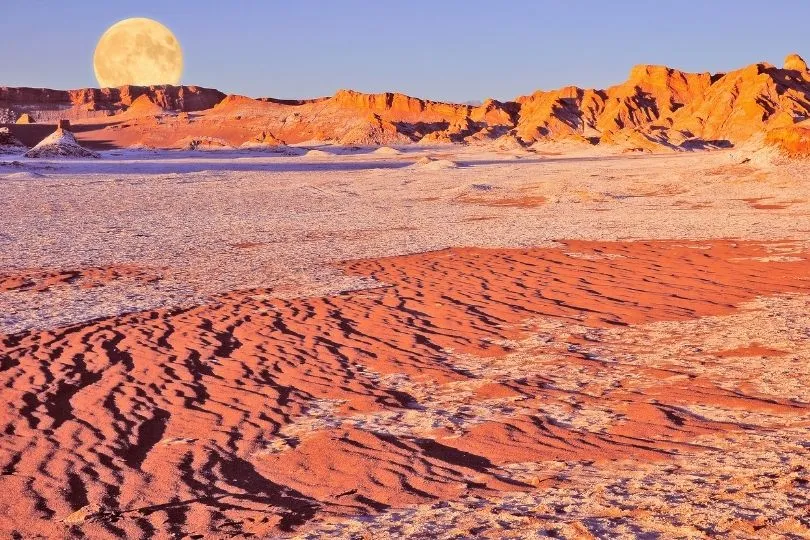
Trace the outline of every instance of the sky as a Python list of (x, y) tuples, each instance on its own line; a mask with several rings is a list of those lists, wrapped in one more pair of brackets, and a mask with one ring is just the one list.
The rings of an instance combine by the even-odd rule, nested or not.
[(537, 90), (572, 85), (603, 88), (623, 81), (635, 63), (664, 64), (688, 71), (726, 71), (762, 60), (780, 65), (785, 55), (795, 51), (810, 58), (810, 0), (715, 0), (647, 1), (441, 0), (325, 0), (319, 1), (237, 0), (226, 2), (207, 0), (139, 1), (83, 0), (79, 2), (36, 0), (0, 0), (0, 86), (27, 86), (63, 89), (97, 86), (91, 61), (97, 40), (110, 25), (127, 17), (150, 17), (173, 30), (183, 47), (185, 66), (182, 82), (255, 97), (305, 98), (329, 95), (344, 87), (366, 92), (396, 91), (420, 97), (448, 101), (478, 101), (488, 97), (508, 99)]

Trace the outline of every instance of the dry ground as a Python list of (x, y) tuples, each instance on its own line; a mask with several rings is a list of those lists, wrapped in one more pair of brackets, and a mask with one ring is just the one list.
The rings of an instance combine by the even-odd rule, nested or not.
[[(357, 151), (327, 157), (243, 154), (111, 153), (96, 162), (27, 162), (0, 166), (0, 402), (0, 532), (17, 537), (409, 537), (434, 538), (808, 536), (810, 501), (810, 184), (803, 163), (775, 163), (728, 152), (655, 156), (614, 156), (492, 151), (446, 147), (386, 153)], [(437, 167), (417, 163), (425, 155), (450, 162)]]

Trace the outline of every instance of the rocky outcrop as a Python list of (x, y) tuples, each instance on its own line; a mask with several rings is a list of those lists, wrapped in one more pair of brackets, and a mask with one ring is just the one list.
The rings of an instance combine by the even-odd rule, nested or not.
[(176, 143), (176, 147), (186, 150), (197, 150), (201, 151), (210, 150), (230, 150), (234, 148), (226, 141), (220, 138), (205, 136), (191, 136), (181, 139)]
[(366, 94), (350, 90), (339, 90), (331, 99), (332, 104), (338, 107), (352, 108), (375, 113), (380, 113), (388, 119), (408, 119), (416, 117), (424, 121), (429, 121), (437, 119), (461, 118), (469, 115), (472, 107), (468, 106), (424, 100), (397, 93)]
[(24, 144), (11, 134), (9, 128), (5, 127), (0, 127), (0, 154), (13, 154), (22, 153), (28, 149)]
[(467, 140), (475, 134), (487, 129), (490, 126), (485, 122), (475, 122), (469, 117), (465, 117), (460, 119), (452, 121), (446, 129), (430, 133), (424, 136), (421, 140), (422, 143), (453, 143), (470, 142)]
[(99, 154), (85, 148), (79, 144), (72, 132), (65, 129), (59, 128), (55, 132), (44, 139), (29, 151), (25, 153), (25, 157), (32, 158), (80, 158), (84, 157), (99, 158)]
[(808, 71), (808, 66), (804, 59), (799, 55), (794, 53), (789, 55), (785, 58), (784, 65), (784, 69), (788, 70), (792, 70), (804, 72)]
[(632, 68), (628, 82), (609, 88), (605, 92), (606, 98), (604, 107), (597, 120), (596, 125), (600, 130), (642, 126), (668, 117), (679, 109), (699, 98), (711, 84), (711, 76), (708, 72), (700, 74), (683, 72), (663, 66), (641, 65)]
[(517, 135), (523, 142), (528, 143), (543, 139), (565, 138), (574, 135), (581, 135), (586, 129), (593, 128), (597, 121), (599, 115), (604, 108), (606, 96), (602, 91), (586, 90), (572, 86), (553, 91), (539, 91), (529, 96), (520, 97), (516, 101), (520, 106), (516, 128)]
[(469, 118), (475, 122), (483, 122), (490, 126), (512, 126), (516, 123), (520, 109), (520, 104), (513, 102), (502, 102), (492, 99), (488, 99), (478, 106), (472, 107), (469, 113)]
[(787, 157), (800, 158), (810, 158), (810, 126), (793, 126), (772, 129), (766, 134), (765, 141), (766, 145), (777, 149), (779, 153)]
[(407, 144), (413, 142), (411, 138), (404, 134), (399, 132), (396, 125), (391, 122), (383, 120), (378, 114), (372, 113), (348, 131), (339, 139), (339, 143), (345, 145), (370, 146), (395, 145)]
[(152, 97), (146, 94), (142, 94), (133, 101), (126, 110), (127, 116), (153, 116), (162, 114), (166, 112), (164, 108), (152, 99)]
[[(224, 98), (225, 94), (217, 90), (193, 86), (152, 86), (148, 87), (124, 86), (119, 88), (89, 88), (65, 91), (40, 88), (26, 88), (0, 87), (0, 108), (7, 108), (21, 113), (42, 113), (36, 116), (48, 119), (54, 111), (62, 111), (62, 116), (70, 116), (74, 119), (81, 118), (93, 118), (122, 112), (140, 97), (146, 95), (150, 101), (167, 110), (178, 111), (199, 111), (209, 109)], [(54, 119), (59, 117), (58, 112)]]
[(604, 90), (584, 89), (576, 87), (567, 87), (554, 91), (537, 93), (517, 99), (521, 106), (517, 128), (517, 135), (527, 143), (537, 140), (576, 136), (597, 137), (606, 131), (611, 133), (624, 129), (634, 129), (666, 118), (679, 109), (696, 99), (711, 85), (711, 75), (686, 73), (663, 66), (640, 65), (632, 69), (628, 81)]
[(810, 74), (776, 68), (770, 64), (760, 63), (721, 76), (697, 98), (673, 114), (668, 122), (670, 126), (688, 132), (704, 140), (723, 140), (732, 143), (740, 143), (774, 128), (789, 126), (810, 116)]
[(330, 97), (307, 100), (255, 99), (192, 86), (129, 87), (64, 91), (23, 88), (0, 88), (0, 120), (31, 114), (42, 124), (51, 125), (57, 117), (84, 124), (81, 139), (93, 144), (128, 146), (136, 142), (158, 147), (170, 147), (182, 137), (214, 137), (234, 146), (256, 143), (255, 133), (265, 132), (290, 143), (318, 140), (350, 145), (394, 145), (412, 143), (492, 143), (507, 136), (511, 145), (526, 146), (538, 141), (561, 140), (616, 146), (628, 150), (650, 151), (719, 148), (737, 144), (780, 127), (789, 127), (810, 117), (810, 72), (799, 54), (787, 56), (783, 69), (762, 62), (725, 74), (689, 73), (658, 65), (634, 66), (625, 82), (605, 89), (588, 89), (572, 86), (530, 94), (505, 102), (489, 99), (480, 104), (456, 104), (421, 99), (398, 93), (371, 94), (342, 89)]
[(276, 137), (270, 132), (262, 131), (260, 135), (256, 138), (256, 142), (263, 144), (270, 145), (282, 145), (287, 144), (282, 140), (281, 140)]
[(789, 55), (783, 70), (762, 62), (725, 74), (687, 73), (662, 66), (636, 66), (625, 83), (603, 90), (588, 90), (572, 87), (550, 92), (540, 92), (518, 99), (521, 107), (515, 133), (525, 142), (582, 136), (604, 144), (621, 146), (627, 149), (650, 151), (676, 149), (718, 148), (740, 143), (774, 128), (790, 126), (810, 116), (810, 74), (803, 59), (797, 55)]

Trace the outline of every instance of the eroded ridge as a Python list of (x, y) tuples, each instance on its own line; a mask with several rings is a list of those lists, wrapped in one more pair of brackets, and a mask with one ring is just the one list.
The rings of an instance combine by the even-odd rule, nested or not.
[[(0, 524), (4, 534), (150, 537), (156, 535), (344, 535), (363, 530), (390, 537), (404, 534), (504, 536), (527, 530), (570, 536), (651, 532), (687, 534), (810, 534), (806, 431), (810, 421), (808, 311), (810, 288), (808, 254), (792, 242), (676, 241), (619, 243), (565, 242), (560, 248), (507, 250), (459, 249), (344, 264), (346, 273), (374, 277), (380, 287), (333, 296), (281, 300), (260, 289), (230, 293), (209, 304), (189, 309), (140, 312), (69, 327), (4, 336), (0, 353), (0, 382), (4, 412), (0, 446)], [(722, 480), (739, 487), (723, 495), (704, 486)], [(753, 503), (769, 486), (777, 491), (764, 507)], [(760, 474), (764, 479), (755, 491), (743, 476)], [(674, 500), (679, 506), (662, 517), (661, 508)]]

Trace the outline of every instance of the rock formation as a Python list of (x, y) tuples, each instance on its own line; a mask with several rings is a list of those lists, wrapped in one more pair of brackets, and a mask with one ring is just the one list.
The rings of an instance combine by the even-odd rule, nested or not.
[(177, 142), (176, 146), (182, 149), (189, 150), (228, 150), (233, 148), (228, 142), (220, 138), (205, 136), (189, 136)]
[(421, 121), (434, 121), (449, 118), (457, 119), (469, 115), (472, 107), (468, 106), (424, 100), (397, 93), (371, 94), (365, 94), (350, 90), (340, 90), (330, 99), (333, 104), (339, 107), (354, 108), (379, 113), (385, 113), (388, 117), (401, 120), (412, 119), (417, 119)]
[(775, 127), (788, 126), (807, 117), (810, 113), (810, 82), (802, 77), (795, 77), (791, 71), (776, 68), (770, 64), (760, 63), (720, 76), (707, 89), (685, 106), (672, 114), (667, 123), (671, 127), (688, 132), (704, 140), (711, 141), (725, 140), (734, 143), (739, 143)]
[(711, 74), (691, 74), (661, 66), (640, 65), (632, 69), (628, 81), (605, 90), (584, 89), (576, 87), (568, 87), (555, 91), (537, 93), (517, 99), (521, 106), (517, 128), (517, 135), (528, 144), (538, 140), (573, 136), (592, 137), (625, 129), (631, 130), (664, 119), (702, 94), (711, 84)]
[(789, 127), (782, 127), (771, 130), (766, 134), (765, 141), (766, 145), (775, 148), (784, 156), (798, 158), (810, 158), (810, 126), (791, 126)]
[(20, 141), (11, 134), (9, 128), (5, 127), (0, 127), (0, 154), (20, 154), (27, 150), (27, 147)]
[(396, 125), (392, 122), (383, 120), (378, 114), (372, 113), (365, 118), (353, 127), (339, 139), (340, 144), (347, 145), (372, 146), (407, 144), (413, 142), (407, 135), (399, 132)]
[(785, 58), (784, 65), (784, 69), (788, 70), (792, 70), (805, 72), (808, 71), (808, 66), (804, 59), (799, 55), (794, 53), (789, 55)]
[(22, 113), (17, 119), (15, 123), (20, 124), (28, 124), (35, 123), (32, 117), (27, 113)]
[(154, 86), (148, 87), (125, 86), (118, 88), (99, 89), (91, 88), (64, 91), (39, 88), (15, 87), (0, 87), (0, 107), (18, 111), (36, 111), (38, 121), (45, 123), (52, 122), (63, 117), (73, 120), (102, 118), (109, 115), (122, 113), (140, 96), (147, 95), (151, 101), (168, 110), (181, 111), (197, 111), (209, 109), (224, 98), (225, 94), (216, 90), (192, 86)]
[(305, 100), (255, 99), (192, 86), (129, 87), (64, 91), (0, 87), (0, 109), (14, 118), (24, 112), (35, 116), (40, 123), (49, 124), (62, 117), (84, 125), (80, 135), (84, 145), (112, 144), (125, 148), (137, 143), (166, 149), (182, 138), (204, 141), (207, 136), (233, 146), (277, 145), (276, 141), (256, 140), (256, 133), (271, 133), (275, 140), (293, 143), (315, 140), (350, 145), (398, 145), (412, 143), (490, 143), (507, 137), (511, 144), (527, 146), (537, 142), (562, 140), (642, 151), (673, 151), (728, 147), (778, 128), (791, 126), (810, 117), (810, 72), (799, 54), (787, 56), (783, 69), (762, 62), (725, 74), (689, 73), (663, 66), (645, 65), (633, 67), (626, 82), (604, 89), (588, 89), (571, 86), (549, 91), (540, 91), (505, 102), (489, 99), (478, 105), (431, 101), (395, 93), (368, 94), (342, 89), (330, 97)]
[(262, 131), (260, 135), (256, 138), (256, 142), (257, 142), (269, 145), (284, 145), (285, 143), (284, 141), (279, 139), (269, 132)]
[(163, 114), (167, 111), (147, 94), (142, 94), (133, 101), (125, 111), (127, 115), (132, 117), (145, 116), (154, 116)]
[(72, 158), (83, 157), (100, 158), (99, 154), (85, 148), (79, 144), (72, 132), (60, 127), (53, 133), (47, 137), (29, 151), (25, 153), (25, 157), (32, 158), (52, 158), (59, 157)]

